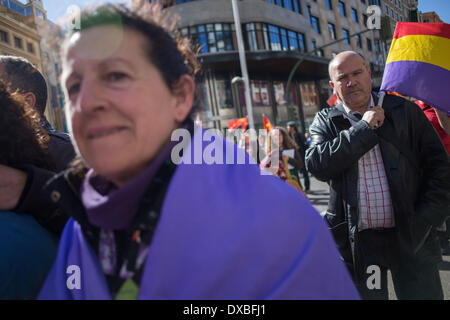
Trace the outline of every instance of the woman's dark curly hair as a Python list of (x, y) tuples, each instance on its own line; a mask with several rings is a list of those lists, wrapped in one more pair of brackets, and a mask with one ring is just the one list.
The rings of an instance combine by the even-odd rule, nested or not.
[(49, 137), (46, 131), (42, 128), (38, 112), (26, 104), (22, 97), (18, 94), (9, 92), (7, 85), (0, 79), (0, 164), (15, 167), (28, 164), (47, 169), (53, 169), (52, 161), (48, 153), (47, 145)]

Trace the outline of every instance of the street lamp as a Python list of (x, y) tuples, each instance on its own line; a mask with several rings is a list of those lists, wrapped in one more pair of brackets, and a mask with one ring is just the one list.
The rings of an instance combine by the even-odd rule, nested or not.
[(254, 124), (250, 93), (249, 78), (246, 64), (245, 53), (242, 36), (240, 19), (238, 6), (236, 0), (231, 0), (232, 4), (233, 14), (236, 32), (239, 55), (241, 70), (242, 77), (234, 77), (232, 80), (232, 84), (242, 81), (244, 82), (244, 88), (246, 107), (248, 116), (248, 120), (249, 128), (253, 132), (254, 128), (255, 130)]

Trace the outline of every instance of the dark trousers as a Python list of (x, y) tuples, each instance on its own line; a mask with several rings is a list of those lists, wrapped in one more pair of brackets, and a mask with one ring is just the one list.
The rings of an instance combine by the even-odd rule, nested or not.
[[(387, 300), (389, 297), (388, 291), (387, 270), (391, 271), (393, 284), (398, 300), (422, 299), (433, 300), (443, 300), (443, 292), (438, 268), (436, 264), (425, 263), (416, 261), (401, 253), (396, 244), (397, 243), (395, 229), (386, 229), (381, 231), (371, 230), (365, 230), (358, 233), (358, 241), (360, 248), (360, 254), (364, 262), (366, 272), (360, 281), (356, 284), (362, 299), (373, 300)], [(379, 278), (377, 279), (377, 272), (373, 270), (379, 267)]]
[(306, 191), (310, 189), (310, 182), (308, 173), (305, 167), (302, 167), (304, 168), (297, 170), (302, 173), (304, 179), (304, 183), (305, 185), (303, 189), (303, 186), (301, 184), (300, 179), (299, 177), (299, 182), (302, 187), (302, 189)]

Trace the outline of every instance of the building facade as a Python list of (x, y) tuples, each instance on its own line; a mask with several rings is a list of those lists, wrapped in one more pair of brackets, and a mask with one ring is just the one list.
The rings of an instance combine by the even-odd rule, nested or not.
[(58, 57), (54, 55), (60, 51), (48, 45), (49, 34), (48, 30), (52, 25), (46, 18), (46, 13), (41, 0), (28, 0), (25, 4), (15, 0), (1, 0), (0, 5), (0, 54), (20, 56), (25, 58), (35, 65), (43, 74), (46, 79), (48, 87), (48, 98), (46, 111), (45, 115), (54, 128), (60, 130), (64, 129), (62, 112), (63, 102), (57, 79), (59, 74), (54, 70), (58, 65)]
[[(346, 50), (354, 50), (364, 55), (375, 77), (374, 85), (379, 86), (385, 58), (377, 31), (364, 32), (368, 15), (367, 8), (371, 1), (367, 0), (244, 0), (238, 2), (249, 77), (255, 128), (262, 128), (262, 114), (266, 115), (273, 124), (285, 125), (287, 121), (297, 120), (302, 130), (307, 130), (315, 115), (320, 109), (327, 106), (326, 101), (333, 91), (328, 83), (328, 62), (339, 52)], [(181, 34), (190, 37), (200, 48), (199, 58), (203, 71), (198, 80), (199, 97), (197, 104), (201, 111), (201, 118), (204, 126), (217, 128), (222, 130), (228, 127), (228, 120), (245, 116), (246, 112), (243, 84), (230, 82), (235, 77), (241, 75), (234, 19), (231, 0), (159, 0), (159, 4), (170, 13), (178, 16), (177, 27)], [(287, 81), (290, 73), (299, 59), (303, 59), (294, 75), (291, 87), (287, 89)], [(337, 42), (342, 37), (347, 40)], [(322, 47), (333, 42), (337, 43)]]
[(395, 28), (397, 22), (421, 22), (420, 15), (417, 8), (418, 6), (418, 0), (382, 0), (384, 1), (379, 1), (382, 8), (383, 15), (389, 17), (393, 35)]
[(443, 23), (439, 16), (436, 12), (432, 11), (433, 12), (428, 12), (422, 13), (421, 18), (422, 16), (422, 21), (425, 23)]

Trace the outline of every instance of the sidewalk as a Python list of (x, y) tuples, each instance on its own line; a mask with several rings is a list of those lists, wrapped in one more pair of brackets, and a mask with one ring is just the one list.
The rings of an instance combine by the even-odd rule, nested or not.
[[(309, 200), (313, 205), (317, 211), (321, 212), (327, 209), (329, 196), (329, 187), (327, 183), (319, 181), (310, 175), (310, 191), (307, 195)], [(303, 177), (300, 173), (301, 183), (304, 189), (304, 185), (305, 186)]]

